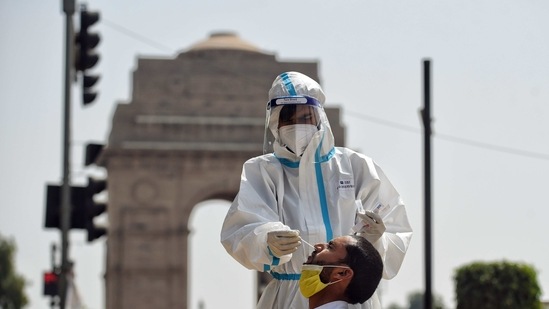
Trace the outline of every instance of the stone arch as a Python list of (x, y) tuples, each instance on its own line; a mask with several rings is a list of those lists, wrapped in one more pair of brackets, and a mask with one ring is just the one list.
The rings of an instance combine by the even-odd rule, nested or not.
[(219, 233), (226, 213), (231, 203), (225, 199), (214, 199), (201, 202), (194, 207), (189, 222), (189, 235), (188, 240), (189, 244), (188, 257), (188, 303), (189, 308), (209, 308), (224, 308), (229, 299), (233, 308), (255, 308), (254, 304), (257, 300), (255, 296), (257, 273), (239, 265), (225, 250), (220, 241)]
[[(188, 219), (193, 210), (194, 207), (200, 203), (205, 201), (218, 199), (223, 200), (230, 202), (234, 199), (238, 191), (238, 182), (233, 179), (231, 184), (228, 186), (225, 182), (228, 180), (223, 180), (213, 181), (206, 186), (205, 187), (201, 187), (199, 191), (195, 192), (190, 198), (186, 205), (180, 205), (183, 212), (181, 215), (181, 219)], [(230, 176), (234, 177), (235, 175)]]

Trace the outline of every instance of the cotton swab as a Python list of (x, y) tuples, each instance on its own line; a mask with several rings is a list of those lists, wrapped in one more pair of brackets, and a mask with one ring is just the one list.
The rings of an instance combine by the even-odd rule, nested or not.
[(303, 239), (301, 236), (299, 236), (302, 242), (303, 242), (307, 245), (314, 249), (316, 248), (311, 244)]

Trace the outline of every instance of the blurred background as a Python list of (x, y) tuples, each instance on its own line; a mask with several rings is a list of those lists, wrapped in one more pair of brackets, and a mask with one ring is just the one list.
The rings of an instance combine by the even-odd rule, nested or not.
[[(423, 162), (422, 129), (419, 114), (422, 104), (422, 60), (428, 58), (432, 60), (433, 174), (433, 290), (450, 309), (455, 305), (453, 276), (455, 268), (474, 261), (510, 261), (530, 264), (537, 270), (544, 300), (549, 299), (549, 248), (547, 244), (549, 207), (546, 196), (549, 170), (549, 67), (549, 3), (541, 0), (441, 1), (278, 1), (212, 0), (194, 1), (88, 0), (88, 9), (100, 12), (101, 18), (94, 28), (100, 35), (100, 62), (94, 70), (102, 76), (96, 88), (100, 94), (93, 104), (83, 107), (76, 84), (73, 91), (72, 152), (72, 181), (81, 185), (90, 174), (105, 174), (99, 167), (84, 168), (83, 148), (88, 141), (106, 142), (111, 126), (112, 114), (117, 103), (131, 101), (131, 75), (138, 57), (171, 58), (217, 31), (231, 31), (261, 49), (276, 55), (279, 61), (319, 61), (319, 75), (329, 104), (342, 108), (342, 121), (347, 129), (347, 146), (371, 156), (384, 170), (406, 202), (410, 220), (415, 233), (398, 277), (381, 283), (383, 305), (406, 304), (408, 295), (424, 288)], [(60, 241), (58, 230), (44, 230), (45, 184), (61, 180), (64, 53), (64, 17), (61, 0), (0, 0), (0, 234), (16, 242), (16, 269), (28, 281), (29, 308), (48, 308), (49, 300), (42, 295), (42, 274), (51, 267), (51, 245)], [(219, 242), (219, 231), (229, 203), (211, 200), (195, 208), (190, 225), (194, 232), (190, 242), (190, 273), (189, 308), (221, 308), (227, 299), (236, 300), (234, 308), (254, 308), (254, 275), (227, 256)], [(88, 243), (84, 231), (71, 231), (70, 257), (75, 263), (75, 282), (87, 308), (104, 308), (105, 238)]]

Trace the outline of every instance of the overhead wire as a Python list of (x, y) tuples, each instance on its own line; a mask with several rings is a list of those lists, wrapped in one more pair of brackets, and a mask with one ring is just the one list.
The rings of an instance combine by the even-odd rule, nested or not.
[(549, 160), (549, 154), (547, 154), (518, 149), (505, 146), (496, 145), (483, 142), (480, 142), (448, 135), (444, 134), (434, 134), (435, 138), (438, 138), (452, 142), (457, 143), (463, 144), (471, 146), (478, 147), (495, 151), (517, 155), (527, 157), (544, 160)]
[[(164, 52), (172, 52), (177, 49), (165, 45), (156, 41), (152, 40), (147, 37), (140, 34), (128, 28), (109, 20), (105, 20), (105, 24), (112, 29), (119, 32), (140, 42), (155, 48)], [(261, 81), (254, 77), (251, 77), (244, 74), (240, 74), (224, 67), (220, 65), (218, 66), (212, 63), (211, 65), (216, 68), (218, 73), (222, 73), (236, 77), (246, 79), (251, 83), (258, 83), (259, 85)], [(263, 82), (261, 84), (263, 87)]]
[[(549, 160), (549, 154), (534, 152), (510, 147), (491, 144), (458, 137), (446, 134), (434, 133), (433, 136), (434, 138), (475, 147), (486, 149), (499, 152), (512, 154), (520, 156), (544, 160)], [(345, 110), (344, 113), (351, 117), (358, 118), (362, 120), (413, 133), (421, 133), (421, 130), (415, 127), (398, 123), (396, 122), (350, 110)], [(111, 28), (134, 39), (163, 51), (166, 52), (172, 52), (174, 49), (165, 45), (150, 39), (138, 33), (118, 24), (108, 20), (104, 20), (105, 24)], [(223, 73), (228, 73), (238, 77), (245, 77), (245, 76), (221, 67), (218, 67), (219, 71)], [(248, 79), (252, 82), (258, 82), (258, 79)]]
[(152, 40), (147, 37), (142, 35), (123, 26), (109, 20), (103, 19), (103, 23), (107, 26), (111, 28), (136, 40), (158, 49), (165, 52), (172, 52), (174, 49), (161, 43)]
[[(549, 154), (547, 154), (498, 145), (486, 143), (458, 137), (446, 134), (444, 134), (433, 132), (433, 138), (475, 147), (511, 154), (532, 158), (544, 160), (549, 160)], [(358, 112), (349, 110), (343, 111), (346, 115), (366, 121), (409, 132), (417, 133), (421, 133), (421, 130), (415, 127), (398, 123), (384, 119), (375, 117)]]

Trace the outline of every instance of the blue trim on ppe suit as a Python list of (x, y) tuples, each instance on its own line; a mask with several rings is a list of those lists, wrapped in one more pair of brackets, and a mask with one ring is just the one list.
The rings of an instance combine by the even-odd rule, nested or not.
[[(331, 223), (330, 221), (325, 189), (324, 184), (322, 173), (321, 165), (320, 164), (329, 160), (334, 156), (335, 152), (335, 148), (332, 148), (325, 156), (320, 156), (320, 151), (322, 147), (322, 141), (321, 141), (315, 152), (315, 170), (317, 183), (317, 187), (319, 192), (319, 198), (321, 205), (321, 210), (326, 232), (326, 241), (330, 241), (333, 237), (333, 233)], [(291, 168), (298, 168), (301, 161), (294, 162), (285, 158), (280, 158), (275, 155), (281, 164)]]
[(272, 271), (270, 272), (273, 277), (274, 278), (278, 280), (299, 280), (301, 275), (299, 274), (287, 274), (279, 273)]
[(297, 95), (297, 93), (293, 85), (291, 80), (286, 72), (280, 75), (283, 80), (284, 85), (288, 91), (290, 95)]

